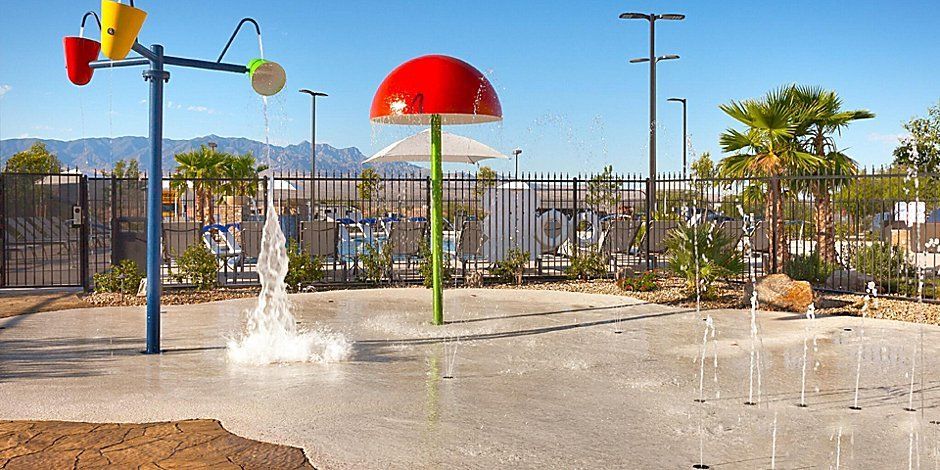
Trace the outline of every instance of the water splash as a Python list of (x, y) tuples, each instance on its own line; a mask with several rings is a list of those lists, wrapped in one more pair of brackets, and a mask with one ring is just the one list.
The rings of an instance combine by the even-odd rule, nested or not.
[(775, 466), (776, 458), (776, 454), (777, 432), (777, 412), (775, 412), (774, 415), (772, 435), (772, 445), (771, 466), (771, 470), (773, 470), (777, 467)]
[(269, 184), (268, 212), (263, 230), (261, 251), (258, 258), (258, 270), (262, 287), (256, 307), (248, 313), (246, 330), (242, 336), (228, 340), (228, 354), (230, 359), (238, 363), (263, 364), (298, 362), (336, 362), (349, 358), (353, 346), (343, 335), (331, 332), (323, 328), (313, 331), (298, 330), (292, 311), (284, 281), (288, 268), (285, 237), (281, 230), (273, 199), (273, 184)]
[[(805, 398), (806, 382), (806, 375), (808, 355), (808, 341), (810, 334), (810, 326), (812, 322), (816, 317), (815, 310), (815, 306), (812, 302), (807, 309), (806, 318), (808, 321), (805, 329), (803, 349), (801, 388), (800, 400), (799, 407), (807, 407)], [(814, 358), (817, 346), (816, 338), (813, 334)]]
[(859, 329), (857, 360), (857, 366), (854, 397), (854, 404), (850, 408), (854, 410), (858, 410), (862, 409), (858, 406), (859, 393), (860, 375), (862, 358), (864, 341), (864, 320), (873, 305), (877, 305), (877, 288), (874, 282), (870, 281), (867, 286), (866, 291), (861, 312), (861, 321)]
[(830, 465), (830, 469), (839, 470), (841, 463), (841, 442), (843, 431), (842, 427), (840, 426), (837, 432), (837, 436), (834, 436), (836, 441), (835, 459), (835, 463), (834, 467)]

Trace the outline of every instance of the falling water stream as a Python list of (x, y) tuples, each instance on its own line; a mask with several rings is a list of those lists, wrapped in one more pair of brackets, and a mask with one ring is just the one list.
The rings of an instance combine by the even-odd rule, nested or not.
[[(257, 269), (262, 287), (256, 307), (247, 313), (247, 326), (242, 335), (228, 341), (228, 357), (237, 363), (264, 364), (298, 362), (334, 362), (344, 360), (350, 356), (352, 348), (350, 341), (342, 335), (323, 328), (309, 331), (298, 329), (284, 281), (288, 271), (288, 258), (286, 250), (286, 239), (280, 225), (275, 198), (273, 177), (269, 173), (267, 188), (267, 206), (260, 253), (258, 257)], [(274, 168), (271, 159), (267, 97), (262, 97), (265, 132), (266, 157), (269, 168)], [(259, 44), (263, 58), (263, 47), (259, 35)]]
[[(808, 343), (810, 335), (810, 331), (813, 321), (816, 317), (815, 310), (815, 306), (812, 302), (807, 309), (806, 315), (807, 323), (804, 334), (802, 366), (801, 380), (800, 407), (807, 407), (805, 396), (806, 384), (806, 377), (808, 357)], [(813, 335), (814, 357), (815, 362), (817, 343), (815, 335)]]

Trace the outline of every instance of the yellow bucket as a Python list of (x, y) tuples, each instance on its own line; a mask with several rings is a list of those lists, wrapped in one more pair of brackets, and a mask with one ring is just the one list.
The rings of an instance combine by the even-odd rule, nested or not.
[(103, 54), (113, 60), (121, 60), (127, 56), (134, 44), (145, 20), (147, 15), (143, 10), (111, 0), (102, 0), (102, 18), (101, 41)]

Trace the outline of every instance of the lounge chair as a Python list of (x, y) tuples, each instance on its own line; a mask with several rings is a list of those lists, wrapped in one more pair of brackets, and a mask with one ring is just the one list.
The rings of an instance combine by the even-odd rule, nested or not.
[(185, 251), (195, 244), (200, 242), (200, 224), (197, 222), (167, 222), (163, 224), (163, 238), (164, 260), (168, 263), (182, 255)]
[(338, 234), (339, 228), (336, 222), (324, 220), (316, 220), (312, 221), (302, 221), (301, 225), (300, 244), (302, 252), (311, 257), (318, 257), (327, 262), (332, 262), (333, 272), (341, 265), (343, 269), (343, 281), (345, 281), (347, 272), (345, 261), (339, 256), (338, 247)]
[(420, 257), (422, 244), (424, 243), (428, 232), (428, 222), (399, 221), (391, 224), (388, 234), (388, 238), (387, 242), (391, 247), (391, 254), (394, 262), (397, 259), (404, 259), (406, 264), (406, 269), (410, 269), (412, 259)]
[(256, 263), (260, 253), (263, 228), (263, 222), (257, 221), (244, 221), (240, 223), (240, 243), (245, 263)]
[(467, 220), (463, 224), (457, 238), (455, 255), (462, 266), (462, 271), (466, 274), (467, 264), (471, 261), (478, 261), (482, 256), (483, 243), (485, 239), (483, 232), (482, 222), (475, 220)]
[(666, 242), (669, 233), (674, 230), (679, 226), (679, 222), (667, 220), (657, 220), (651, 222), (646, 234), (648, 238), (648, 244), (640, 245), (642, 249), (648, 249), (648, 254), (651, 259), (651, 267), (656, 268), (658, 264), (658, 257), (666, 252)]
[(909, 228), (911, 249), (916, 253), (940, 253), (940, 222), (930, 222), (919, 224)]
[(727, 239), (730, 241), (730, 249), (736, 249), (740, 243), (744, 235), (744, 227), (745, 222), (742, 220), (729, 220), (722, 223), (719, 228), (719, 232)]
[(619, 261), (620, 255), (628, 256), (636, 241), (638, 232), (643, 223), (631, 218), (617, 218), (610, 221), (602, 235), (599, 244), (601, 253), (609, 257), (613, 261), (615, 273), (620, 264)]

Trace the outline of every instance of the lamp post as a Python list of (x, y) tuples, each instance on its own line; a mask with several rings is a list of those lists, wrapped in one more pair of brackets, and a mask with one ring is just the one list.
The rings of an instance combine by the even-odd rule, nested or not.
[(315, 202), (316, 174), (317, 170), (316, 165), (316, 101), (317, 97), (327, 97), (328, 94), (308, 89), (300, 89), (300, 93), (309, 95), (311, 98), (311, 181), (309, 207), (308, 211), (310, 220), (314, 220), (313, 211)]
[(655, 50), (655, 23), (659, 20), (681, 21), (686, 17), (682, 14), (660, 14), (624, 13), (619, 16), (620, 19), (640, 19), (648, 21), (650, 26), (650, 48), (649, 57), (633, 59), (629, 63), (639, 63), (650, 62), (650, 95), (649, 164), (650, 187), (647, 195), (649, 212), (654, 212), (656, 203), (655, 189), (656, 183), (656, 115), (657, 110), (656, 103), (656, 66), (659, 61), (679, 59), (679, 55), (671, 55), (657, 56)]
[(519, 178), (519, 157), (523, 152), (521, 148), (517, 148), (512, 151), (515, 158), (515, 177), (517, 181)]
[(683, 180), (687, 178), (688, 169), (687, 160), (687, 146), (688, 142), (687, 131), (687, 99), (683, 98), (670, 98), (666, 101), (681, 103), (682, 107), (683, 134), (682, 173)]
[(316, 151), (315, 147), (316, 143), (316, 101), (317, 97), (327, 97), (328, 94), (308, 89), (302, 89), (298, 92), (311, 96), (311, 117), (312, 115), (311, 124), (311, 177), (316, 177)]

